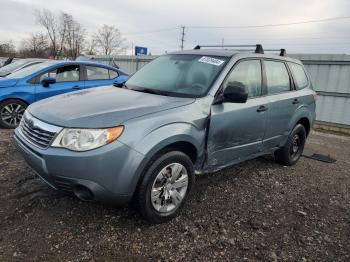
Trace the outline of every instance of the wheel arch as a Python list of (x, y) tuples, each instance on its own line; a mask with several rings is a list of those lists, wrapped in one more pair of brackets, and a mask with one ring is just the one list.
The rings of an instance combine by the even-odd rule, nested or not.
[(200, 149), (187, 137), (182, 137), (182, 138), (175, 136), (162, 141), (156, 145), (149, 151), (140, 165), (137, 174), (137, 178), (135, 182), (132, 195), (135, 195), (147, 169), (159, 156), (168, 152), (173, 151), (179, 151), (187, 155), (191, 160), (194, 165), (200, 158)]
[(12, 100), (16, 100), (20, 101), (24, 103), (28, 106), (30, 105), (30, 103), (24, 99), (20, 98), (14, 98), (8, 97), (10, 98), (6, 98), (0, 101), (0, 104), (4, 103), (4, 102)]
[(297, 124), (301, 124), (304, 126), (306, 133), (307, 138), (311, 130), (311, 125), (310, 121), (307, 117), (303, 117), (301, 118), (297, 121), (296, 126)]

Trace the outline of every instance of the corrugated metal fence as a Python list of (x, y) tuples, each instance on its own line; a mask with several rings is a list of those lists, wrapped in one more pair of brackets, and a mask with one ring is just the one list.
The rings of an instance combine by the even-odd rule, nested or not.
[(316, 112), (318, 121), (329, 123), (337, 124), (341, 126), (345, 124), (347, 128), (350, 128), (350, 55), (340, 55), (322, 54), (318, 55), (314, 54), (298, 54), (291, 56), (301, 60), (309, 73), (315, 90), (318, 94), (317, 107)]
[[(290, 56), (301, 60), (304, 64), (311, 77), (312, 82), (315, 90), (318, 94), (317, 107), (317, 120), (321, 123), (330, 123), (341, 127), (350, 128), (350, 55), (312, 54), (291, 54)], [(100, 56), (96, 56), (93, 60), (108, 64), (117, 64), (120, 68), (120, 69), (129, 74), (132, 74), (150, 61), (157, 57), (155, 56), (144, 56), (140, 57), (132, 56), (117, 56), (110, 58)]]

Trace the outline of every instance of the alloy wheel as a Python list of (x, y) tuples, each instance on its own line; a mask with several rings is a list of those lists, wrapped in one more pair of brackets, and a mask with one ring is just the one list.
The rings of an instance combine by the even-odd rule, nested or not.
[(171, 212), (179, 207), (183, 200), (186, 195), (188, 186), (188, 173), (186, 169), (182, 164), (176, 163), (172, 163), (163, 168), (158, 174), (153, 183), (151, 191), (151, 200), (152, 204), (156, 211), (163, 213)]
[(20, 121), (22, 118), (26, 108), (21, 105), (16, 103), (11, 103), (6, 105), (1, 109), (0, 115), (2, 122), (8, 125), (8, 126), (15, 127), (20, 123)]

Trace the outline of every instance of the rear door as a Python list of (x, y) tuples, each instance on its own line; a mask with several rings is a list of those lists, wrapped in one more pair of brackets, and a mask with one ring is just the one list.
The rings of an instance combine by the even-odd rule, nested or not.
[(285, 138), (289, 135), (289, 124), (298, 105), (298, 102), (292, 79), (286, 64), (284, 61), (274, 60), (264, 60), (264, 65), (267, 88), (267, 97), (269, 105), (266, 131), (263, 143), (265, 151), (271, 148), (280, 147)]
[[(50, 70), (46, 72), (38, 77), (38, 83), (36, 86), (36, 101), (43, 99), (53, 96), (82, 89), (84, 88), (84, 81), (80, 79), (82, 79), (81, 68), (79, 64), (71, 64), (67, 65), (61, 66)], [(47, 87), (41, 86), (41, 80), (46, 77), (52, 77), (56, 79), (56, 83), (52, 84)]]
[(117, 71), (109, 69), (105, 67), (93, 65), (84, 65), (85, 71), (85, 88), (90, 88), (109, 85), (113, 85), (114, 81), (118, 78), (119, 74)]
[(262, 147), (262, 140), (264, 135), (266, 124), (268, 103), (266, 97), (262, 96), (262, 87), (263, 85), (261, 59), (248, 59), (237, 62), (233, 69), (228, 75), (222, 86), (223, 89), (230, 82), (238, 82), (246, 87), (248, 91), (248, 99), (246, 103), (224, 103), (212, 105), (211, 112), (210, 127), (208, 137), (208, 168), (212, 168), (226, 166), (236, 161), (240, 161), (260, 152)]

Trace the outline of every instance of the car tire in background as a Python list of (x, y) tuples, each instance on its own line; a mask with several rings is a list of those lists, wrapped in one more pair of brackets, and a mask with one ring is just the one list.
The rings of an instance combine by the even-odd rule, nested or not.
[(187, 155), (179, 151), (171, 151), (155, 158), (155, 160), (150, 163), (139, 185), (136, 198), (138, 208), (142, 216), (151, 223), (162, 223), (168, 221), (177, 216), (183, 207), (187, 199), (189, 193), (194, 183), (195, 178), (192, 161)]
[(285, 145), (274, 153), (276, 162), (282, 165), (289, 166), (294, 165), (300, 158), (303, 152), (304, 147), (306, 140), (306, 132), (304, 126), (301, 124), (297, 124), (293, 129), (289, 136)]
[(21, 119), (28, 105), (24, 102), (20, 100), (12, 99), (8, 100), (6, 100), (2, 102), (0, 102), (0, 127), (11, 129), (11, 128), (15, 128), (18, 126)]

